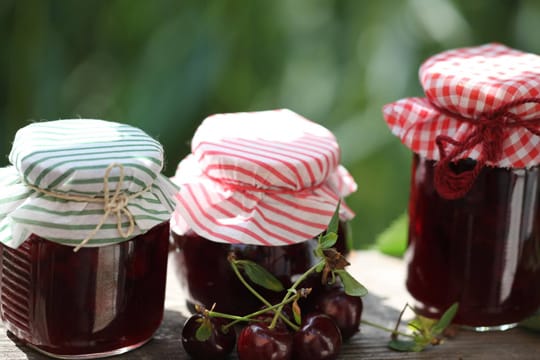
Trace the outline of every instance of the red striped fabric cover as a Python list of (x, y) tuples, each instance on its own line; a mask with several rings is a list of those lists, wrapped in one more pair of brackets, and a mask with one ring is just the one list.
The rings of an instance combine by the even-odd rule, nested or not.
[[(472, 119), (481, 119), (484, 114), (496, 111), (506, 104), (522, 99), (531, 99), (538, 101), (540, 94), (540, 56), (513, 49), (499, 43), (492, 43), (479, 46), (449, 50), (428, 58), (420, 68), (419, 75), (426, 97), (406, 98), (383, 106), (383, 113), (390, 130), (410, 149), (428, 159), (440, 160), (440, 153), (436, 143), (436, 138), (441, 135), (450, 137), (457, 143), (463, 143), (477, 127), (474, 121), (464, 122), (451, 113)], [(490, 166), (522, 168), (540, 164), (540, 137), (536, 135), (525, 126), (507, 126), (502, 146), (503, 154), (497, 161), (487, 161)], [(522, 120), (531, 120), (540, 116), (540, 102), (526, 101), (525, 103), (507, 110)], [(478, 159), (483, 151), (484, 143), (479, 143), (459, 154), (459, 158), (467, 158)], [(447, 152), (452, 151), (452, 145), (447, 145)]]
[[(356, 190), (356, 183), (346, 169), (339, 164), (340, 156), (339, 145), (331, 132), (322, 126), (308, 120), (289, 110), (282, 110), (212, 115), (205, 119), (198, 128), (192, 140), (192, 153), (180, 162), (174, 180), (181, 187), (177, 195), (178, 204), (171, 221), (173, 230), (180, 235), (191, 229), (201, 236), (217, 242), (251, 244), (272, 246), (298, 243), (314, 237), (325, 229), (340, 199)], [(355, 215), (343, 202), (340, 216), (346, 221)]]

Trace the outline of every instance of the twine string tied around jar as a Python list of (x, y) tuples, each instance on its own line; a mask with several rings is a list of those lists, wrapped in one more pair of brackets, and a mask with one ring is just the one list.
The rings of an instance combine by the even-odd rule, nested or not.
[[(121, 191), (124, 180), (124, 166), (119, 163), (111, 163), (105, 170), (103, 181), (103, 197), (94, 197), (79, 195), (59, 193), (27, 184), (27, 186), (37, 192), (56, 198), (70, 201), (94, 203), (102, 203), (104, 212), (100, 220), (92, 231), (72, 250), (76, 252), (90, 241), (102, 227), (110, 215), (115, 215), (117, 228), (118, 232), (123, 238), (127, 238), (132, 235), (135, 229), (135, 221), (133, 215), (127, 206), (131, 200), (140, 196), (152, 188), (152, 184), (138, 192), (129, 195)], [(111, 172), (114, 168), (119, 168), (119, 176), (116, 187), (112, 193), (109, 189), (109, 180)], [(123, 215), (127, 218), (129, 225), (126, 231), (123, 229), (122, 222)]]

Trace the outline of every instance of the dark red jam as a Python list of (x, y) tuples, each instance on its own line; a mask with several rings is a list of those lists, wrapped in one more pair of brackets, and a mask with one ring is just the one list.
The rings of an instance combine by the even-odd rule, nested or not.
[[(318, 262), (313, 252), (317, 245), (317, 239), (312, 239), (298, 244), (279, 246), (268, 246), (233, 244), (218, 243), (204, 238), (191, 231), (181, 236), (172, 231), (172, 237), (174, 249), (173, 256), (173, 262), (176, 272), (187, 295), (187, 306), (193, 311), (193, 304), (199, 304), (209, 308), (216, 304), (215, 310), (232, 314), (244, 315), (259, 309), (263, 304), (246, 289), (236, 276), (227, 259), (229, 253), (234, 252), (237, 258), (251, 260), (264, 267), (281, 281), (285, 288), (290, 287), (296, 278)], [(344, 252), (346, 247), (346, 223), (340, 223), (336, 248)], [(267, 299), (272, 302), (279, 302), (284, 294), (263, 289), (255, 285), (254, 287)], [(320, 287), (320, 274), (306, 280), (300, 287), (311, 287), (315, 293)]]
[[(409, 209), (410, 223), (409, 236), (407, 288), (416, 301), (416, 307), (424, 316), (437, 317), (454, 302), (459, 302), (459, 309), (454, 323), (475, 327), (495, 327), (515, 323), (525, 318), (540, 307), (540, 177), (538, 166), (528, 169), (510, 169), (486, 167), (479, 174), (472, 189), (462, 198), (455, 200), (447, 200), (440, 197), (434, 187), (434, 162), (415, 155), (413, 161)], [(473, 160), (467, 159), (454, 164), (455, 173), (470, 169), (475, 165)]]
[(134, 238), (117, 244), (100, 247), (82, 248), (75, 253), (72, 247), (58, 244), (32, 234), (17, 250), (0, 245), (0, 270), (1, 315), (7, 329), (20, 339), (41, 351), (57, 356), (78, 358), (83, 354), (87, 358), (121, 353), (139, 346), (150, 339), (162, 321), (165, 290), (169, 232), (169, 224), (165, 222)]

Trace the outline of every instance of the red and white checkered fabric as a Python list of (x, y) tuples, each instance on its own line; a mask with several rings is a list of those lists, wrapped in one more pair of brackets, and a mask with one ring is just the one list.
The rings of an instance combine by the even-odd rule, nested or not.
[[(515, 50), (500, 44), (493, 43), (482, 46), (450, 50), (436, 55), (424, 62), (420, 68), (419, 74), (426, 98), (409, 98), (385, 105), (383, 111), (385, 119), (392, 132), (407, 146), (415, 152), (428, 159), (439, 160), (440, 156), (435, 140), (438, 135), (445, 135), (461, 143), (475, 128), (474, 121), (483, 115), (497, 110), (507, 104), (529, 98), (538, 98), (540, 94), (540, 56)], [(502, 148), (503, 154), (497, 162), (486, 162), (491, 166), (520, 168), (533, 166), (540, 163), (540, 138), (523, 127), (506, 128)], [(524, 120), (540, 116), (540, 104), (531, 102), (512, 107), (509, 111)], [(469, 158), (478, 159), (483, 145), (480, 143), (460, 154), (459, 158)], [(459, 115), (472, 121), (460, 121)], [(446, 145), (450, 150), (453, 145)], [(450, 112), (459, 116), (454, 117)]]
[[(313, 238), (325, 229), (340, 199), (356, 190), (356, 184), (345, 168), (339, 165), (340, 151), (336, 139), (329, 130), (288, 110), (261, 111), (260, 112), (211, 115), (201, 123), (192, 140), (192, 153), (180, 162), (174, 180), (181, 188), (177, 195), (178, 205), (171, 219), (172, 230), (181, 235), (191, 229), (201, 236), (217, 242), (250, 244), (271, 246), (297, 243)], [(341, 216), (344, 220), (353, 218), (354, 214), (342, 201)]]

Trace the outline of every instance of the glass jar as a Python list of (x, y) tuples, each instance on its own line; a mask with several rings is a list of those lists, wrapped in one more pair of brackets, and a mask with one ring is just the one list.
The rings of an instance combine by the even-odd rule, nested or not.
[(160, 144), (139, 129), (123, 124), (99, 120), (77, 119), (33, 123), (17, 131), (9, 159), (12, 165), (0, 169), (0, 315), (8, 331), (24, 344), (49, 356), (67, 359), (89, 359), (119, 354), (137, 348), (149, 340), (160, 324), (163, 316), (170, 229), (170, 215), (174, 209), (173, 198), (178, 189), (162, 174), (163, 150)]
[(540, 291), (537, 285), (540, 280), (539, 176), (540, 152), (538, 148), (540, 129), (540, 56), (509, 48), (501, 44), (492, 43), (474, 47), (449, 50), (432, 56), (420, 66), (419, 77), (426, 96), (402, 99), (385, 106), (383, 112), (390, 129), (414, 153), (409, 202), (409, 244), (406, 255), (407, 265), (407, 288), (415, 300), (417, 312), (429, 317), (439, 317), (454, 301), (460, 304), (453, 322), (480, 331), (509, 329), (534, 312), (540, 305)]
[[(461, 198), (453, 200), (442, 198), (438, 193), (434, 184), (435, 161), (425, 159), (416, 154), (413, 160), (409, 212), (409, 247), (407, 257), (407, 288), (415, 300), (415, 308), (424, 316), (437, 318), (454, 302), (459, 302), (459, 310), (455, 318), (455, 323), (477, 328), (508, 328), (540, 308), (540, 287), (533, 285), (540, 283), (540, 177), (538, 166), (528, 169), (511, 169), (484, 167), (469, 192)], [(452, 165), (452, 170), (457, 173), (470, 170), (475, 164), (474, 160), (464, 159)]]
[(87, 358), (108, 356), (123, 353), (138, 347), (150, 340), (162, 321), (163, 315), (167, 262), (169, 226), (166, 221), (143, 234), (121, 243), (93, 248), (83, 248), (73, 253), (73, 247), (55, 243), (33, 234), (16, 250), (0, 244), (0, 313), (6, 329), (27, 345), (49, 356), (63, 358)]
[[(181, 235), (172, 232), (173, 251), (172, 255), (173, 265), (182, 287), (187, 297), (186, 302), (189, 310), (194, 312), (194, 305), (198, 304), (210, 309), (215, 303), (215, 310), (236, 315), (244, 315), (258, 310), (263, 304), (241, 284), (231, 267), (227, 259), (229, 253), (233, 252), (238, 259), (244, 259), (256, 262), (278, 278), (286, 289), (290, 287), (296, 278), (318, 262), (313, 252), (317, 245), (316, 238), (292, 245), (270, 246), (219, 243), (202, 237), (191, 231)], [(346, 225), (343, 221), (339, 223), (338, 233), (337, 250), (344, 250), (346, 241)], [(255, 285), (254, 286), (265, 298), (274, 303), (281, 300), (283, 293), (276, 293)], [(300, 287), (312, 288), (312, 296), (321, 288), (320, 277), (314, 276), (305, 281)]]
[[(296, 277), (315, 265), (317, 260), (313, 253), (317, 243), (316, 237), (325, 230), (341, 199), (356, 190), (356, 184), (348, 172), (339, 163), (340, 150), (336, 139), (329, 130), (286, 109), (248, 113), (217, 114), (206, 118), (197, 129), (191, 142), (192, 152), (180, 162), (173, 180), (180, 186), (177, 196), (178, 204), (171, 219), (172, 240), (174, 249), (173, 260), (180, 282), (186, 291), (188, 308), (200, 303), (209, 309), (215, 303), (218, 311), (242, 315), (255, 311), (262, 305), (242, 284), (235, 275), (227, 258), (230, 251), (234, 252), (238, 259), (248, 259), (257, 262), (278, 278), (287, 289)], [(341, 200), (339, 239), (335, 248), (345, 254), (347, 247), (345, 223), (355, 215)], [(284, 296), (257, 288), (270, 300), (275, 301)], [(317, 289), (320, 283), (313, 278), (305, 286)]]

